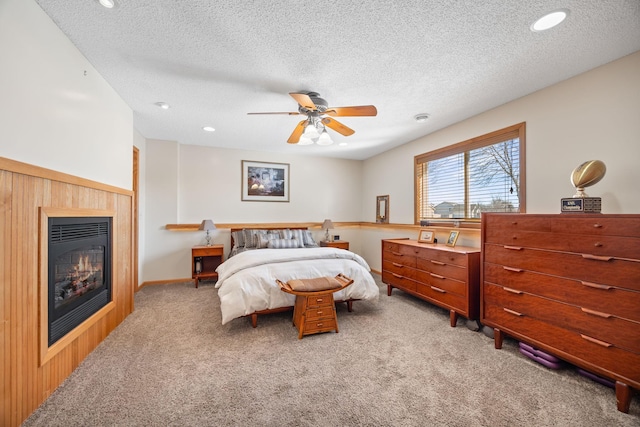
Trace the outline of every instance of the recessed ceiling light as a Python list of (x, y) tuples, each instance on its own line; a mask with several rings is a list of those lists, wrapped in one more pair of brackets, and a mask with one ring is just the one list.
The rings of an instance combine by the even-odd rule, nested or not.
[(423, 123), (427, 121), (429, 117), (429, 114), (423, 113), (415, 116), (414, 115), (414, 120), (419, 123)]
[(565, 9), (561, 9), (556, 11), (549, 13), (540, 18), (531, 25), (531, 30), (535, 32), (539, 32), (547, 30), (558, 25), (565, 20), (569, 13), (569, 10)]
[(115, 5), (115, 0), (99, 0), (99, 3), (106, 8), (112, 9)]
[(204, 129), (202, 130), (209, 132), (214, 132), (215, 130), (216, 129), (210, 126), (206, 126), (202, 128)]
[(170, 108), (170, 107), (167, 103), (163, 102), (156, 102), (155, 105), (165, 110)]

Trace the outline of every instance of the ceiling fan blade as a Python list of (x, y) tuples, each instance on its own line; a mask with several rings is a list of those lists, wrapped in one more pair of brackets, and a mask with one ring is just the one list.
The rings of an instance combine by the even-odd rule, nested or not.
[(365, 105), (363, 106), (335, 107), (330, 107), (323, 113), (332, 116), (377, 116), (377, 110), (375, 106), (371, 105)]
[(305, 129), (305, 125), (307, 124), (307, 120), (303, 120), (298, 123), (298, 124), (291, 135), (287, 141), (290, 144), (296, 144), (300, 141), (299, 140)]
[(346, 126), (339, 122), (329, 117), (324, 117), (326, 118), (322, 118), (322, 123), (326, 126), (338, 132), (343, 135), (347, 136), (352, 135), (355, 131)]
[(311, 111), (315, 111), (317, 108), (313, 101), (311, 99), (307, 94), (301, 93), (289, 93), (290, 96), (294, 98), (299, 105)]
[(300, 113), (298, 112), (251, 112), (246, 114), (250, 115), (300, 115)]

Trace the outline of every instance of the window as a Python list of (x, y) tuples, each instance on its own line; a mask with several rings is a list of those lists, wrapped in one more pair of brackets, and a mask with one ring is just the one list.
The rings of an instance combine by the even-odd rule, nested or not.
[(415, 194), (416, 224), (426, 220), (479, 221), (482, 212), (525, 212), (525, 122), (513, 126), (441, 149), (415, 156), (415, 175), (416, 179)]

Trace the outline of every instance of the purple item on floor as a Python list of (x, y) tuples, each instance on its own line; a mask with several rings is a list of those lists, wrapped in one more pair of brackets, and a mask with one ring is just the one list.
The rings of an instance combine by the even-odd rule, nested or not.
[(564, 366), (564, 362), (556, 357), (521, 342), (519, 344), (519, 350), (522, 354), (539, 363), (549, 368), (554, 369), (559, 369)]
[(615, 382), (592, 373), (584, 370), (580, 368), (577, 369), (578, 373), (599, 383), (611, 388), (615, 389)]

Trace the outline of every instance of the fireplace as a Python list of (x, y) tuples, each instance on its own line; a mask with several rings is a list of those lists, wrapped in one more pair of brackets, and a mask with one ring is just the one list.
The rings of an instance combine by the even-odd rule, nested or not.
[(112, 217), (49, 217), (48, 226), (48, 346), (52, 345), (111, 301), (111, 241)]

